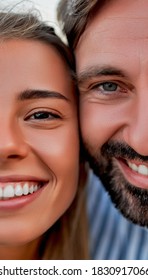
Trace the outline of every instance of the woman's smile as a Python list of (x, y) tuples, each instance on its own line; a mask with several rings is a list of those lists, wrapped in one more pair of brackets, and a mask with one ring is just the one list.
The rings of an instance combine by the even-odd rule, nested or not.
[(18, 210), (23, 207), (26, 206), (32, 202), (40, 196), (41, 192), (44, 188), (45, 187), (49, 187), (49, 180), (47, 180), (39, 178), (32, 176), (18, 176), (14, 175), (16, 176), (6, 176), (0, 177), (0, 206), (1, 214), (3, 215), (5, 211), (6, 213), (13, 210)]
[(42, 187), (49, 182), (48, 181), (48, 180), (39, 179), (39, 178), (24, 176), (20, 176), (20, 175), (18, 176), (12, 176), (4, 177), (0, 177), (0, 200), (5, 200), (13, 198), (20, 197), (24, 196), (29, 195), (36, 192)]

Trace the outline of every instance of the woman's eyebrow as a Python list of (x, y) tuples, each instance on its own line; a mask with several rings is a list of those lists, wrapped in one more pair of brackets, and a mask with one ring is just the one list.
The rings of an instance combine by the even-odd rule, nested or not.
[(83, 84), (81, 83), (87, 82), (87, 80), (97, 77), (102, 76), (116, 76), (120, 77), (125, 78), (127, 79), (128, 75), (123, 71), (117, 68), (108, 66), (96, 66), (92, 67), (89, 67), (89, 68), (82, 71), (78, 74), (78, 84)]
[(58, 92), (54, 91), (33, 89), (32, 91), (32, 89), (28, 89), (28, 90), (23, 91), (18, 95), (17, 100), (21, 101), (33, 99), (51, 98), (56, 98), (64, 100), (68, 102), (70, 101), (66, 96)]

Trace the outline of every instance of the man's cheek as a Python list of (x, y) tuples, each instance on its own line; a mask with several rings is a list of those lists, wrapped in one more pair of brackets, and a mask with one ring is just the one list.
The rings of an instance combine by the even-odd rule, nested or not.
[(111, 125), (110, 119), (111, 118), (106, 115), (104, 111), (100, 110), (99, 106), (95, 105), (96, 104), (86, 103), (86, 101), (84, 105), (83, 103), (80, 108), (80, 123), (83, 141), (88, 143), (91, 146), (93, 146), (93, 149), (98, 148), (99, 148), (106, 142), (111, 138), (114, 133), (114, 127), (115, 126)]

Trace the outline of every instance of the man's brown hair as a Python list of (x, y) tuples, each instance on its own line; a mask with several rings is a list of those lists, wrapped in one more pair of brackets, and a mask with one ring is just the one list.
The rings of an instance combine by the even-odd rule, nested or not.
[(62, 30), (66, 35), (69, 45), (72, 49), (76, 49), (75, 48), (82, 33), (83, 33), (88, 22), (94, 15), (96, 11), (106, 4), (107, 0), (85, 0), (87, 1), (81, 0), (61, 0), (58, 6), (57, 11), (57, 17), (59, 22), (62, 26)]

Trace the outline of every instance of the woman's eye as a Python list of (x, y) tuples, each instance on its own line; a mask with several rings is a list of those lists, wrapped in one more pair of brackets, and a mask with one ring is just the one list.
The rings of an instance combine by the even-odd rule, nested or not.
[(58, 115), (51, 112), (43, 111), (39, 112), (36, 112), (26, 118), (25, 120), (31, 119), (32, 120), (51, 120), (60, 118), (60, 116), (58, 116)]

